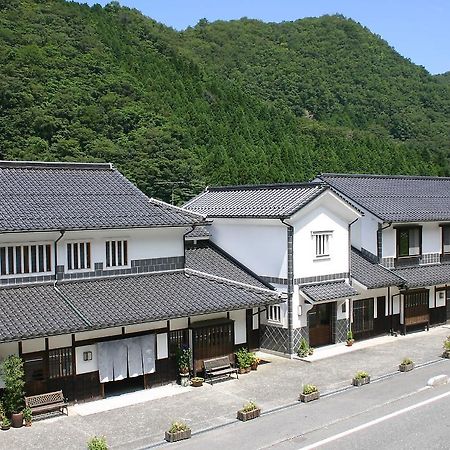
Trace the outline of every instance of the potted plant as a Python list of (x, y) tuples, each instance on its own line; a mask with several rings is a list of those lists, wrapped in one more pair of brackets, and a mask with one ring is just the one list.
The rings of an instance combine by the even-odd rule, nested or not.
[(257, 354), (253, 353), (249, 353), (249, 355), (251, 370), (252, 370), (256, 371), (260, 362), (260, 358), (255, 355)]
[(350, 329), (347, 333), (346, 345), (348, 346), (352, 346), (354, 342), (353, 334), (351, 330)]
[(444, 340), (443, 347), (444, 351), (442, 355), (445, 358), (450, 358), (450, 336), (449, 336)]
[(4, 431), (6, 431), (10, 429), (11, 425), (11, 423), (9, 419), (5, 416), (4, 416), (1, 423), (1, 429)]
[(358, 371), (353, 378), (352, 382), (353, 386), (359, 386), (357, 387), (370, 383), (370, 375), (365, 371)]
[(11, 423), (13, 427), (18, 428), (23, 425), (23, 415), (22, 411), (24, 406), (24, 388), (25, 384), (24, 379), (23, 361), (18, 355), (9, 355), (4, 361), (2, 365), (2, 375), (5, 386), (3, 399), (4, 407), (7, 413), (11, 414)]
[(297, 351), (297, 355), (302, 358), (304, 358), (313, 354), (314, 350), (314, 348), (310, 347), (308, 343), (305, 338), (300, 339), (300, 343)]
[(184, 347), (178, 348), (176, 356), (180, 375), (180, 384), (185, 387), (189, 386), (189, 376), (191, 360), (192, 353), (190, 348), (187, 346), (182, 346)]
[(246, 421), (251, 420), (260, 416), (261, 410), (252, 400), (244, 405), (242, 409), (237, 411), (237, 419), (241, 420), (242, 421)]
[(95, 436), (88, 441), (88, 450), (108, 450), (108, 446), (106, 440), (106, 438), (102, 436), (101, 437)]
[(165, 432), (165, 440), (168, 442), (175, 442), (180, 440), (189, 439), (191, 436), (191, 430), (185, 423), (181, 422), (173, 422), (169, 430)]
[(251, 371), (251, 357), (249, 353), (246, 348), (240, 348), (235, 354), (238, 367), (239, 371), (239, 374), (243, 374), (247, 373)]
[(199, 377), (193, 377), (191, 380), (191, 385), (195, 387), (201, 387), (203, 385), (204, 379), (205, 378)]
[(320, 395), (320, 393), (317, 387), (317, 386), (311, 384), (307, 384), (303, 386), (302, 394), (301, 392), (300, 397), (300, 401), (306, 403), (315, 400), (319, 399)]
[(415, 366), (414, 362), (409, 358), (404, 358), (400, 364), (399, 367), (400, 372), (407, 372), (413, 370)]
[(26, 427), (30, 427), (32, 424), (32, 410), (28, 407), (26, 407), (23, 411), (23, 416), (25, 424)]

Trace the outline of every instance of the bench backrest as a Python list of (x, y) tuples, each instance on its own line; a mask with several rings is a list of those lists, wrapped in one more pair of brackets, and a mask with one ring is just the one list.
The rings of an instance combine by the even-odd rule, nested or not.
[(41, 406), (51, 405), (57, 403), (64, 403), (64, 398), (62, 390), (58, 391), (26, 397), (25, 398), (26, 406), (31, 408)]
[(215, 358), (203, 361), (205, 370), (208, 371), (212, 371), (230, 367), (230, 362), (228, 356), (224, 356), (224, 357)]

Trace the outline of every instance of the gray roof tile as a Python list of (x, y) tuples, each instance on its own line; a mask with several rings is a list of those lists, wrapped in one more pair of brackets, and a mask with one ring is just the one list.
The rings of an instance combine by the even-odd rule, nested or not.
[(322, 174), (318, 177), (332, 187), (384, 221), (389, 222), (405, 222), (428, 221), (450, 220), (450, 178), (432, 177), (372, 175), (326, 174)]
[[(185, 238), (188, 240), (192, 240), (205, 238), (209, 238), (210, 236), (209, 226), (197, 226), (191, 231), (186, 234)], [(189, 230), (190, 229), (186, 230), (189, 231)]]
[(406, 280), (406, 287), (411, 288), (422, 287), (450, 283), (450, 264), (434, 264), (430, 265), (424, 265), (393, 270), (394, 273)]
[(337, 281), (333, 281), (322, 283), (299, 286), (299, 289), (305, 293), (314, 303), (319, 302), (323, 302), (330, 301), (336, 299), (342, 298), (346, 298), (358, 295), (358, 291), (357, 291), (344, 280), (339, 280)]
[(186, 267), (191, 269), (221, 277), (247, 284), (263, 288), (272, 288), (272, 286), (261, 279), (255, 274), (238, 262), (224, 251), (209, 241), (199, 245), (186, 248)]
[(322, 183), (304, 183), (298, 184), (252, 185), (244, 186), (210, 187), (184, 205), (185, 209), (213, 217), (255, 217), (272, 218), (289, 217), (323, 192), (329, 188)]
[(352, 277), (369, 289), (372, 289), (390, 286), (399, 286), (404, 284), (404, 280), (389, 270), (363, 256), (361, 252), (354, 248), (352, 248), (351, 255), (351, 263)]
[(118, 228), (169, 226), (182, 226), (203, 222), (203, 217), (154, 199), (150, 199), (109, 164), (75, 164), (12, 162), (2, 161), (0, 167), (0, 231), (74, 230), (83, 229)]

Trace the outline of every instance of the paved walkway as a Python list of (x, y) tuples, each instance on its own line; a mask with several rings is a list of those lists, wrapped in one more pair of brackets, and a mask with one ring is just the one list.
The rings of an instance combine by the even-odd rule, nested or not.
[(296, 402), (302, 383), (313, 383), (318, 385), (321, 391), (325, 392), (347, 387), (356, 370), (366, 370), (375, 378), (396, 371), (399, 363), (404, 357), (411, 357), (418, 365), (438, 359), (442, 351), (442, 343), (445, 337), (450, 334), (450, 324), (423, 332), (404, 337), (390, 338), (385, 343), (358, 349), (357, 343), (350, 351), (308, 363), (300, 360), (291, 360), (271, 355), (263, 355), (270, 363), (261, 365), (257, 372), (240, 376), (240, 380), (233, 380), (192, 389), (169, 397), (158, 398), (128, 406), (82, 416), (74, 414), (76, 407), (69, 416), (35, 422), (31, 428), (14, 429), (0, 433), (0, 448), (17, 449), (32, 448), (36, 450), (67, 449), (85, 449), (87, 440), (94, 435), (105, 435), (112, 449), (129, 450), (142, 448), (161, 441), (164, 431), (174, 419), (187, 422), (194, 432), (234, 421), (236, 412), (247, 400), (254, 400), (266, 411)]

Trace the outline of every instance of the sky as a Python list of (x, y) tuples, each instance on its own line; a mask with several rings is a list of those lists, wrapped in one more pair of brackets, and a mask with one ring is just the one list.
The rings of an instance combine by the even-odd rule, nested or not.
[[(278, 22), (338, 13), (356, 20), (384, 39), (401, 54), (416, 64), (424, 66), (431, 74), (443, 73), (450, 70), (450, 0), (144, 0), (120, 0), (121, 5), (136, 8), (146, 15), (164, 24), (179, 30), (195, 25), (203, 17), (209, 21), (237, 19), (244, 17), (258, 19), (268, 22)], [(98, 0), (78, 0), (82, 3), (106, 5), (109, 1)]]

